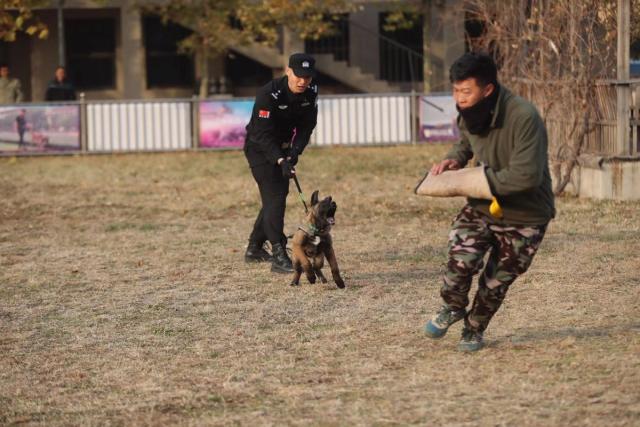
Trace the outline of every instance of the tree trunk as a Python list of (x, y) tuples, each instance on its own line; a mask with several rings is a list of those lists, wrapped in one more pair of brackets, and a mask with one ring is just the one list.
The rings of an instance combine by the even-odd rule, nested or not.
[(209, 80), (209, 57), (206, 48), (202, 48), (200, 56), (200, 77), (199, 98), (205, 98), (208, 96)]
[[(584, 113), (582, 126), (575, 140), (576, 141), (571, 151), (570, 158), (563, 162), (566, 166), (565, 175), (560, 177), (558, 184), (553, 194), (559, 195), (563, 193), (571, 178), (572, 171), (578, 163), (578, 159), (587, 136), (592, 130), (589, 125), (590, 117), (590, 111), (588, 110)], [(560, 167), (560, 176), (562, 172), (562, 167)]]

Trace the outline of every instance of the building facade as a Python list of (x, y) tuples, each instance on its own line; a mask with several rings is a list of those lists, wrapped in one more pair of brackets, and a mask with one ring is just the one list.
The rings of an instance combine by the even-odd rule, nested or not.
[[(62, 9), (63, 37), (58, 24), (58, 12), (56, 8), (37, 10), (37, 15), (49, 28), (49, 38), (42, 40), (22, 35), (14, 42), (0, 44), (0, 60), (10, 63), (12, 75), (21, 80), (27, 101), (43, 102), (46, 88), (60, 62), (61, 48), (68, 75), (80, 93), (87, 99), (118, 99), (189, 98), (197, 94), (200, 80), (197, 57), (179, 52), (176, 43), (190, 31), (176, 25), (163, 25), (158, 17), (142, 15), (134, 6), (135, 0), (113, 0), (97, 4), (87, 0), (66, 0)], [(433, 0), (427, 11), (411, 29), (392, 32), (384, 30), (384, 18), (389, 8), (384, 2), (362, 2), (357, 12), (342, 16), (337, 35), (316, 41), (304, 41), (285, 30), (277, 46), (270, 48), (258, 45), (231, 47), (227, 53), (209, 61), (209, 96), (252, 96), (257, 88), (273, 77), (281, 74), (289, 53), (304, 50), (317, 56), (319, 73), (317, 78), (325, 93), (350, 93), (420, 91), (448, 91), (447, 70), (453, 60), (465, 51), (464, 36), (464, 17), (459, 16), (458, 0), (446, 1)]]

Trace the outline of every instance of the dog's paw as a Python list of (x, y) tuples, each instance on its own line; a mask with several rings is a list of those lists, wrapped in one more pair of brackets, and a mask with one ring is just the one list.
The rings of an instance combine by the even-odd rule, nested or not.
[(336, 284), (338, 288), (342, 289), (345, 288), (345, 284), (343, 280), (342, 279), (338, 279), (337, 281), (336, 279)]
[(307, 278), (310, 284), (315, 284), (317, 279), (315, 275), (307, 275)]
[(295, 286), (300, 286), (299, 282), (297, 283), (293, 281), (290, 283), (290, 286), (297, 287)]

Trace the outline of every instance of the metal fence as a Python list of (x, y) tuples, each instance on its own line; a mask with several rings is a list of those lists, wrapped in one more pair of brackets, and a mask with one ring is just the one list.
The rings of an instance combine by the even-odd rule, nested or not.
[[(594, 95), (591, 107), (592, 113), (587, 124), (574, 123), (557, 113), (547, 114), (546, 120), (549, 137), (550, 152), (556, 152), (566, 147), (566, 143), (572, 139), (578, 131), (577, 127), (585, 125), (589, 128), (579, 153), (600, 156), (637, 156), (640, 152), (640, 81), (636, 80), (629, 83), (630, 89), (630, 106), (628, 127), (629, 137), (628, 146), (618, 148), (617, 95), (617, 81), (598, 81), (594, 88)], [(539, 106), (544, 105), (544, 101), (535, 90), (533, 85), (525, 81), (516, 81), (512, 86), (519, 93)]]
[(632, 150), (632, 155), (640, 155), (640, 83), (631, 85), (630, 119), (631, 135), (630, 139)]
[[(0, 132), (0, 154), (8, 155), (67, 153), (83, 152), (100, 153), (197, 150), (215, 148), (217, 144), (208, 144), (212, 138), (223, 141), (222, 148), (241, 148), (244, 140), (244, 126), (249, 122), (253, 98), (209, 99), (194, 99), (99, 101), (84, 101), (60, 104), (28, 104), (0, 107), (0, 125), (6, 121), (7, 132)], [(417, 131), (416, 94), (398, 93), (394, 94), (352, 95), (339, 95), (323, 96), (318, 103), (318, 123), (309, 144), (321, 146), (348, 145), (409, 144), (415, 142)], [(69, 125), (65, 130), (67, 138), (75, 138), (75, 143), (70, 143), (62, 150), (50, 144), (48, 148), (31, 142), (31, 136), (27, 133), (27, 143), (19, 145), (14, 132), (8, 130), (21, 109), (26, 108), (34, 118), (37, 110), (41, 117), (55, 116), (58, 110), (68, 111), (71, 106), (73, 117), (65, 117), (66, 122), (73, 122), (73, 137)], [(230, 116), (231, 124), (224, 120), (212, 125), (202, 118), (208, 109), (202, 106), (221, 105), (213, 114), (228, 112), (235, 105), (243, 104), (240, 116)], [(54, 138), (61, 131), (60, 126), (50, 126), (41, 118), (38, 133)], [(9, 147), (9, 138), (13, 138), (13, 151), (3, 150), (2, 143)], [(232, 135), (217, 135), (222, 132)]]
[[(58, 104), (26, 104), (0, 107), (0, 154), (6, 155), (66, 153), (80, 152), (95, 153), (196, 150), (212, 147), (201, 143), (206, 130), (202, 121), (202, 104), (244, 102), (248, 114), (253, 99), (245, 98), (200, 100), (190, 99), (114, 101), (94, 101)], [(318, 123), (309, 143), (316, 146), (355, 145), (411, 144), (417, 142), (419, 131), (418, 107), (421, 93), (391, 93), (358, 95), (330, 95), (321, 97), (318, 103)], [(581, 152), (591, 154), (614, 155), (616, 148), (615, 86), (611, 85), (600, 85), (597, 92), (598, 116), (593, 119), (593, 129), (587, 136)], [(22, 152), (2, 150), (8, 138), (13, 137), (15, 148), (14, 115), (23, 108), (40, 109), (36, 126), (55, 127), (55, 131), (49, 134), (41, 129), (33, 129), (26, 141), (35, 149)], [(637, 156), (640, 152), (640, 82), (632, 86), (630, 108), (630, 141), (628, 155)], [(568, 141), (570, 128), (561, 118), (547, 118), (551, 149), (554, 141)], [(63, 117), (52, 120), (47, 114), (46, 110), (73, 106), (79, 119), (67, 120)], [(235, 143), (224, 148), (241, 148), (244, 125), (250, 120), (246, 118), (235, 118)], [(72, 146), (66, 143), (71, 137), (73, 130), (78, 143)], [(39, 151), (35, 148), (47, 145), (52, 149)]]
[(388, 94), (384, 95), (355, 95), (323, 97), (318, 103), (318, 124), (312, 136), (311, 143), (318, 145), (364, 145), (387, 144), (403, 144), (415, 142), (415, 134), (412, 130), (412, 117), (416, 118), (412, 108), (412, 100), (416, 97), (409, 94)]
[(162, 151), (179, 150), (185, 150), (190, 148), (194, 145), (192, 139), (192, 103), (188, 101), (135, 101), (131, 102), (91, 102), (86, 105), (87, 118), (86, 123), (86, 144), (82, 144), (88, 152)]

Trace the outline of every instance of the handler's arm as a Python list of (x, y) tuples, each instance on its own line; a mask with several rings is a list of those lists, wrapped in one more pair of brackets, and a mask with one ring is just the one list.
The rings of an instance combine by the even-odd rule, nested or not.
[(310, 110), (303, 115), (300, 122), (296, 127), (296, 134), (293, 143), (293, 147), (299, 155), (302, 153), (309, 142), (312, 133), (317, 123), (317, 118), (318, 112), (317, 105), (307, 107)]
[(541, 185), (545, 166), (547, 159), (547, 136), (545, 127), (538, 114), (527, 114), (516, 120), (516, 129), (514, 147), (507, 167), (497, 171), (490, 168), (486, 168), (486, 175), (494, 195), (504, 196), (531, 190)]
[(252, 128), (251, 139), (255, 144), (255, 148), (260, 152), (264, 154), (267, 159), (273, 164), (277, 164), (278, 160), (285, 157), (284, 153), (281, 147), (283, 141), (279, 141), (276, 136), (274, 117), (275, 110), (273, 104), (271, 103), (269, 94), (260, 92), (256, 97), (255, 103), (252, 114), (252, 119), (256, 125)]

